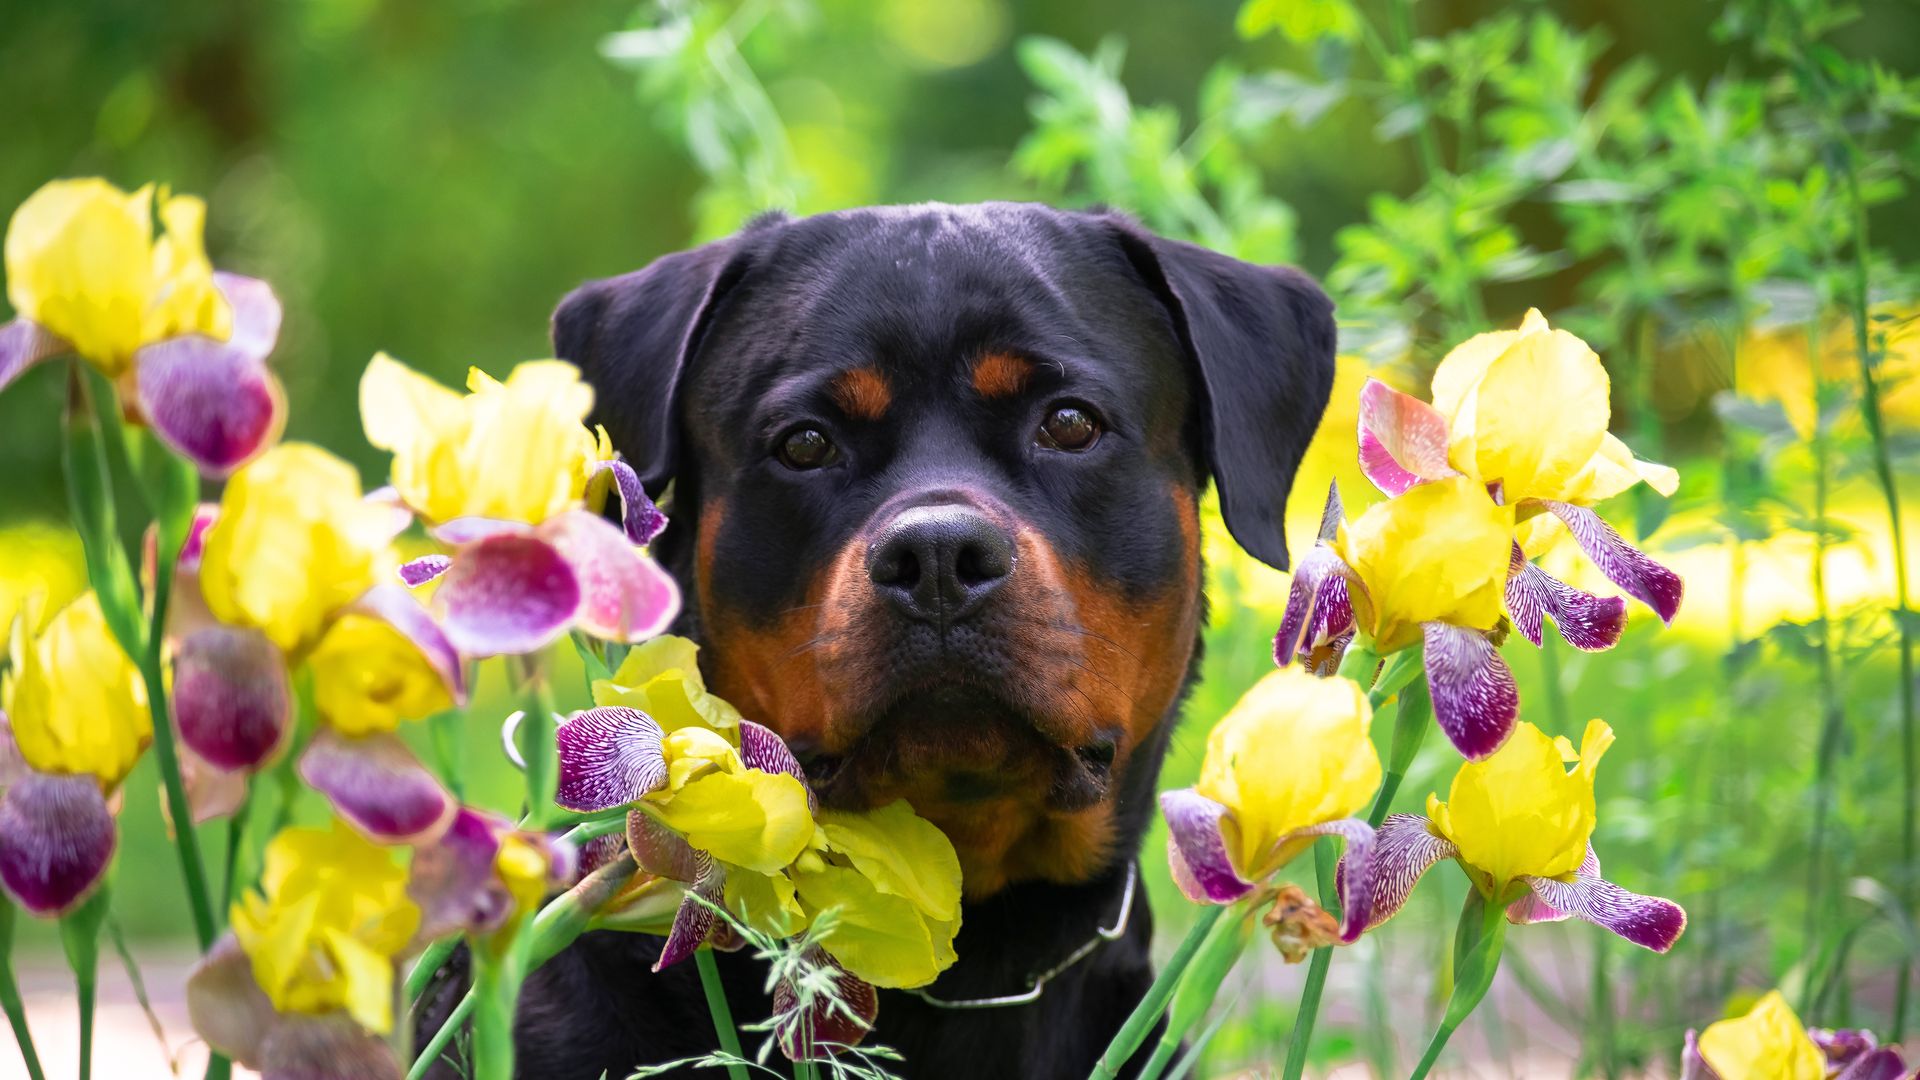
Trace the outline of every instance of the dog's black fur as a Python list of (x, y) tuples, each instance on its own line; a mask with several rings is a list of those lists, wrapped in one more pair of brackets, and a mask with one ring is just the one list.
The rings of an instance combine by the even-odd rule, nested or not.
[[(698, 639), (714, 687), (795, 744), (828, 805), (858, 806), (905, 793), (919, 809), (980, 778), (953, 763), (981, 753), (980, 768), (1044, 790), (992, 794), (1036, 820), (1084, 824), (1045, 840), (950, 828), (970, 872), (956, 964), (929, 989), (947, 999), (1014, 994), (1113, 921), (1152, 806), (1158, 766), (1198, 655), (1198, 553), (1190, 522), (1192, 500), (1212, 478), (1234, 537), (1257, 558), (1284, 568), (1283, 512), (1292, 477), (1330, 393), (1334, 337), (1330, 302), (1309, 278), (1154, 237), (1119, 214), (993, 204), (862, 209), (799, 220), (767, 216), (732, 237), (578, 289), (558, 307), (553, 328), (557, 354), (580, 364), (598, 392), (596, 416), (656, 496), (672, 484), (672, 525), (653, 547), (688, 597), (680, 631)], [(1018, 530), (1072, 582), (1051, 612), (1117, 599), (1164, 660), (1113, 644), (1074, 655), (1109, 684), (1132, 668), (1173, 665), (1149, 703), (1123, 692), (1112, 701), (1151, 713), (1129, 720), (997, 686), (1079, 642), (990, 611), (968, 626), (894, 620), (865, 592), (849, 600), (832, 568), (857, 557), (896, 507), (952, 498)], [(938, 1009), (904, 992), (883, 991), (874, 1041), (902, 1051), (904, 1077), (1083, 1076), (1150, 982), (1150, 917), (1141, 893), (1125, 934), (1055, 979), (1033, 1005), (962, 1012)], [(710, 1051), (715, 1042), (693, 964), (651, 975), (658, 938), (596, 932), (543, 967), (527, 983), (517, 1028), (520, 1076), (586, 1079)], [(736, 656), (798, 618), (793, 638), (823, 654), (806, 677), (784, 675), (771, 691)], [(1061, 400), (1091, 405), (1105, 432), (1085, 454), (1034, 450), (1032, 432)], [(797, 472), (774, 460), (779, 441), (800, 422), (823, 429), (841, 450), (836, 467)], [(737, 1019), (769, 1015), (757, 964), (740, 952), (718, 957)], [(922, 772), (898, 772), (917, 725), (948, 726)], [(442, 977), (420, 1019), (423, 1039), (449, 1007), (464, 976), (456, 963)], [(975, 365), (983, 355), (1013, 355), (1022, 380), (989, 394)], [(832, 380), (855, 367), (868, 370), (882, 393), (836, 404)], [(806, 610), (838, 607), (852, 622), (824, 633)], [(858, 656), (829, 663), (834, 633), (858, 634)], [(1035, 872), (1024, 843), (1065, 867)], [(785, 688), (811, 679), (809, 700)], [(973, 723), (998, 733), (981, 744)]]

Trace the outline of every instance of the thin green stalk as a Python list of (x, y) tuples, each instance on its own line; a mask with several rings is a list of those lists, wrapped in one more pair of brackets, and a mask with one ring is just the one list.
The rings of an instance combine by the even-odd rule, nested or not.
[(407, 1074), (407, 1080), (421, 1080), (467, 1021), (477, 1004), (477, 998), (471, 988), (459, 1001), (443, 1023), (420, 1051)]
[(729, 1058), (727, 1069), (730, 1080), (747, 1080), (748, 1075), (737, 1031), (711, 949), (701, 948), (694, 953), (703, 989), (721, 1049)]
[(543, 829), (556, 808), (554, 801), (557, 784), (557, 754), (555, 742), (554, 703), (545, 671), (534, 665), (527, 675), (524, 715), (516, 735), (525, 766), (524, 772), (528, 817), (533, 828)]
[(59, 931), (64, 953), (75, 980), (79, 1019), (79, 1080), (90, 1080), (97, 984), (99, 935), (109, 904), (109, 887), (103, 882), (91, 896), (59, 920)]
[[(1829, 545), (1827, 520), (1830, 464), (1830, 448), (1825, 421), (1826, 385), (1822, 370), (1822, 339), (1817, 314), (1807, 325), (1814, 417), (1811, 444), (1814, 468), (1814, 552), (1811, 568), (1811, 585), (1819, 630), (1815, 647), (1821, 720), (1815, 762), (1814, 802), (1803, 925), (1803, 949), (1812, 954), (1828, 877), (1824, 869), (1825, 842), (1833, 796), (1833, 777), (1844, 724), (1844, 708), (1839, 695), (1833, 660), (1831, 610), (1825, 575), (1825, 560)], [(1815, 1019), (1810, 1013), (1812, 985), (1807, 986), (1798, 1007), (1810, 1023)]]
[(424, 950), (407, 975), (404, 986), (404, 997), (409, 1004), (417, 1002), (433, 977), (458, 945), (460, 937), (454, 936), (434, 941)]
[(1112, 1080), (1143, 1043), (1168, 1003), (1181, 976), (1192, 961), (1210, 930), (1226, 911), (1225, 905), (1205, 905), (1167, 963), (1156, 975), (1146, 994), (1132, 1012), (1100, 1058), (1091, 1074), (1090, 1080)]
[(154, 1008), (138, 963), (127, 943), (121, 926), (109, 909), (105, 922), (105, 929), (108, 940), (120, 961), (136, 1000), (141, 1009), (158, 1044), (163, 1050), (168, 1046), (164, 1028)]
[(1224, 919), (1213, 926), (1188, 972), (1181, 980), (1171, 1001), (1165, 1027), (1152, 1055), (1134, 1080), (1156, 1080), (1172, 1061), (1189, 1033), (1199, 1024), (1218, 997), (1221, 987), (1237, 962), (1251, 936), (1253, 911), (1242, 908), (1233, 919)]
[(11, 959), (16, 908), (11, 899), (0, 893), (0, 1009), (4, 1009), (30, 1080), (46, 1080), (31, 1034), (19, 986), (13, 970)]
[(1424, 677), (1417, 677), (1402, 690), (1396, 710), (1395, 725), (1381, 787), (1367, 819), (1369, 826), (1377, 829), (1383, 821), (1411, 763), (1433, 725), (1430, 692)]
[(488, 942), (477, 941), (469, 953), (473, 961), (474, 979), (470, 994), (474, 1004), (471, 1032), (472, 1080), (513, 1080), (515, 1051), (513, 1037), (513, 1020), (519, 987), (525, 972), (524, 948), (518, 941), (496, 949)]
[(1613, 993), (1609, 968), (1609, 932), (1593, 926), (1591, 935), (1595, 941), (1591, 982), (1590, 1028), (1595, 1034), (1595, 1058), (1601, 1074), (1609, 1080), (1615, 1080), (1619, 1073), (1618, 1056), (1615, 1047)]
[(1429, 1074), (1454, 1032), (1479, 1004), (1490, 987), (1496, 972), (1507, 926), (1504, 904), (1486, 899), (1475, 887), (1470, 886), (1456, 931), (1453, 989), (1446, 1009), (1420, 1060), (1408, 1080), (1423, 1080)]
[[(1303, 1072), (1332, 955), (1330, 946), (1313, 950), (1282, 1074), (1284, 1080), (1299, 1080)], [(1335, 859), (1332, 838), (1321, 837), (1314, 845), (1314, 856), (1319, 897), (1322, 908), (1339, 920), (1340, 911), (1335, 884)]]
[[(1902, 903), (1911, 912), (1920, 896), (1920, 885), (1915, 879), (1916, 855), (1920, 855), (1920, 839), (1915, 832), (1920, 808), (1920, 734), (1917, 730), (1911, 596), (1900, 497), (1883, 415), (1869, 327), (1870, 286), (1870, 250), (1867, 207), (1861, 193), (1856, 154), (1849, 143), (1843, 176), (1854, 223), (1852, 242), (1854, 279), (1851, 300), (1856, 357), (1861, 385), (1860, 411), (1871, 441), (1874, 470), (1888, 513), (1895, 579), (1896, 629), (1898, 635), (1903, 776), (1902, 829), (1903, 874), (1901, 884)], [(1903, 956), (1898, 970), (1892, 1039), (1903, 1037), (1912, 975), (1912, 956)]]

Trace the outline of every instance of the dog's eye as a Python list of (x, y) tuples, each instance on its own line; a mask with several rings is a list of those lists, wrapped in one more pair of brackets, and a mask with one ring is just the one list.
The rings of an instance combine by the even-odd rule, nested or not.
[(838, 457), (837, 448), (825, 434), (816, 428), (807, 427), (794, 430), (783, 439), (776, 452), (776, 456), (783, 465), (794, 470), (811, 470), (825, 467), (834, 463)]
[(1074, 452), (1088, 450), (1098, 441), (1101, 431), (1098, 422), (1088, 410), (1075, 405), (1063, 405), (1053, 408), (1041, 425), (1036, 435), (1036, 443), (1044, 448)]

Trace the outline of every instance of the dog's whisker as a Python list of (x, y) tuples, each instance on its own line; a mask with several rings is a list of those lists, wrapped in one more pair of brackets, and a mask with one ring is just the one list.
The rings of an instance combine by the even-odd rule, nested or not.
[(1118, 651), (1137, 663), (1142, 662), (1141, 658), (1110, 637), (1082, 626), (1064, 622), (1048, 624), (1053, 629), (1097, 640)]

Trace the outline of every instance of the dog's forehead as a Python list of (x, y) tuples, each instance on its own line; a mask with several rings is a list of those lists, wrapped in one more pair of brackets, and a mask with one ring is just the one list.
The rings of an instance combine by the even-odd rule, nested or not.
[(755, 377), (735, 386), (749, 396), (773, 385), (869, 366), (903, 381), (938, 378), (978, 362), (984, 353), (1001, 349), (1049, 362), (1095, 357), (1109, 370), (1141, 362), (1143, 341), (1170, 352), (1174, 343), (1167, 315), (1148, 296), (1116, 241), (1099, 219), (1018, 204), (926, 205), (830, 213), (782, 225), (765, 239), (741, 288), (743, 297), (712, 330), (713, 349)]

